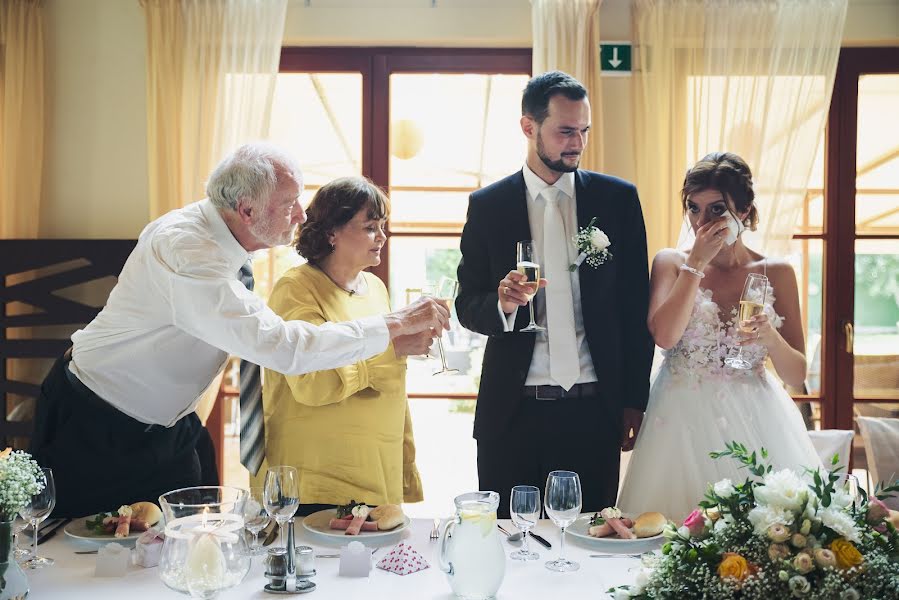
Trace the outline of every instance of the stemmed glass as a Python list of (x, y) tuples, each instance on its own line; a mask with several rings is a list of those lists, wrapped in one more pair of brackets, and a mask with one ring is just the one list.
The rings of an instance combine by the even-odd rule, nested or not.
[(298, 476), (297, 470), (290, 466), (273, 466), (267, 470), (263, 492), (263, 501), (267, 514), (278, 523), (279, 529), (280, 544), (286, 548), (286, 543), (284, 538), (285, 526), (288, 520), (293, 517), (299, 505)]
[(36, 569), (53, 565), (55, 560), (46, 557), (42, 557), (37, 554), (37, 544), (39, 529), (39, 524), (47, 518), (55, 507), (56, 501), (55, 485), (52, 470), (48, 468), (41, 468), (45, 480), (45, 484), (43, 489), (32, 497), (29, 503), (20, 510), (20, 515), (30, 523), (33, 533), (33, 544), (31, 557), (22, 563), (25, 568)]
[(258, 486), (249, 488), (249, 494), (243, 506), (243, 516), (246, 529), (253, 535), (253, 541), (247, 553), (256, 556), (267, 553), (267, 551), (264, 547), (260, 546), (258, 537), (261, 530), (268, 526), (271, 520), (268, 510), (265, 506), (263, 488)]
[[(448, 310), (452, 310), (452, 305), (458, 290), (458, 283), (455, 279), (444, 276), (440, 278), (438, 285), (434, 288), (432, 284), (426, 284), (422, 289), (422, 294), (428, 296), (432, 296), (447, 306)], [(440, 335), (437, 339), (438, 349), (441, 361), (441, 368), (434, 372), (433, 375), (459, 373), (458, 369), (452, 369), (447, 366), (445, 350), (442, 340), (442, 330)]]
[[(747, 276), (741, 296), (737, 320), (739, 328), (745, 333), (751, 333), (751, 326), (743, 326), (743, 322), (751, 319), (756, 315), (761, 314), (764, 309), (768, 285), (768, 278), (761, 274), (751, 273)], [(743, 346), (740, 346), (737, 356), (725, 358), (724, 363), (731, 368), (745, 370), (753, 368), (753, 364), (742, 357)]]
[(31, 550), (26, 548), (21, 548), (18, 543), (19, 536), (29, 525), (28, 520), (20, 514), (17, 513), (14, 518), (13, 528), (14, 536), (14, 555), (16, 560), (21, 560), (27, 557), (31, 556)]
[(547, 515), (561, 530), (560, 554), (558, 559), (546, 562), (545, 565), (548, 569), (561, 572), (579, 570), (580, 564), (564, 559), (565, 541), (565, 528), (571, 525), (576, 520), (580, 513), (582, 505), (582, 493), (578, 474), (571, 471), (558, 470), (550, 472), (547, 480), (544, 503)]
[(530, 240), (517, 242), (517, 260), (516, 267), (518, 271), (527, 277), (527, 281), (522, 284), (527, 288), (533, 291), (527, 295), (530, 314), (530, 320), (529, 325), (519, 331), (526, 332), (538, 332), (545, 331), (545, 328), (536, 324), (534, 313), (533, 299), (539, 289), (540, 271), (540, 266), (537, 257), (534, 242)]
[(522, 548), (510, 554), (510, 558), (517, 560), (535, 560), (539, 558), (539, 553), (529, 551), (529, 540), (528, 533), (535, 525), (540, 516), (540, 495), (538, 487), (525, 485), (517, 485), (512, 488), (510, 502), (510, 511), (512, 522), (522, 531), (524, 539)]

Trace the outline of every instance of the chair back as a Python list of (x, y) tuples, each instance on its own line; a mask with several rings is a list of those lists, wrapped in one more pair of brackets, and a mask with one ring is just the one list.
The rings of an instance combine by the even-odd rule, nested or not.
[(832, 464), (833, 455), (838, 455), (838, 465), (843, 467), (843, 473), (848, 472), (854, 431), (850, 430), (812, 430), (808, 432), (812, 442), (825, 468), (831, 469), (836, 467)]
[[(858, 416), (857, 420), (864, 443), (871, 477), (875, 485), (881, 482), (890, 484), (899, 479), (899, 418), (883, 418)], [(891, 509), (899, 510), (899, 497), (895, 496), (884, 501)]]

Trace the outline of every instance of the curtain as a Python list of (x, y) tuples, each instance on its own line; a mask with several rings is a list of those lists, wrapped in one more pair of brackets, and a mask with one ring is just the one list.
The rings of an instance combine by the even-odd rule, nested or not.
[(154, 218), (203, 197), (204, 180), (218, 161), (234, 146), (267, 136), (279, 60), (288, 0), (140, 0), (147, 26), (147, 84), (150, 217)]
[(661, 248), (674, 246), (688, 237), (678, 196), (686, 169), (710, 151), (730, 151), (741, 155), (751, 167), (760, 217), (759, 230), (745, 235), (748, 244), (766, 254), (785, 254), (805, 199), (809, 178), (828, 111), (847, 8), (847, 0), (635, 0), (635, 40), (639, 49), (635, 79), (636, 180), (646, 213), (650, 257)]
[(590, 140), (582, 156), (581, 168), (598, 170), (602, 168), (603, 151), (602, 136), (602, 116), (599, 49), (599, 11), (602, 0), (532, 0), (533, 70), (534, 75), (553, 70), (564, 71), (579, 80), (587, 89), (591, 105), (592, 121)]
[(0, 170), (0, 238), (34, 238), (38, 236), (43, 156), (44, 110), (44, 51), (41, 0), (0, 0)]

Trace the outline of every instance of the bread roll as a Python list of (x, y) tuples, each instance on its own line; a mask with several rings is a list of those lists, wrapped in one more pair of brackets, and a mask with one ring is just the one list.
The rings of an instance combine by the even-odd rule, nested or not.
[(638, 538), (643, 538), (655, 536), (661, 533), (667, 522), (666, 518), (660, 512), (647, 512), (639, 515), (635, 520), (633, 530)]
[(132, 510), (132, 519), (138, 519), (146, 522), (148, 526), (152, 526), (159, 522), (162, 517), (161, 509), (155, 504), (147, 501), (134, 503), (130, 506)]
[(379, 530), (387, 530), (392, 529), (400, 525), (404, 522), (404, 515), (401, 509), (398, 505), (386, 504), (374, 508), (369, 514), (370, 518), (377, 522)]

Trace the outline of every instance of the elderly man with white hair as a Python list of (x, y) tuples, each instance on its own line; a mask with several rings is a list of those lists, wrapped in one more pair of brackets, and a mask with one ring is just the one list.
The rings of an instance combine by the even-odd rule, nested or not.
[(302, 186), (301, 173), (287, 153), (263, 143), (239, 147), (215, 168), (207, 184), (207, 198), (162, 216), (144, 229), (102, 311), (90, 324), (72, 335), (73, 348), (57, 361), (44, 381), (37, 404), (31, 451), (42, 467), (52, 467), (57, 491), (55, 516), (77, 517), (143, 500), (155, 500), (161, 493), (204, 482), (196, 443), (206, 434), (194, 410), (200, 397), (233, 354), (260, 366), (291, 375), (345, 366), (384, 352), (392, 338), (446, 328), (449, 316), (447, 308), (429, 297), (394, 313), (354, 321), (316, 326), (300, 321), (284, 321), (251, 292), (250, 252), (291, 242), (305, 215), (299, 201)]

